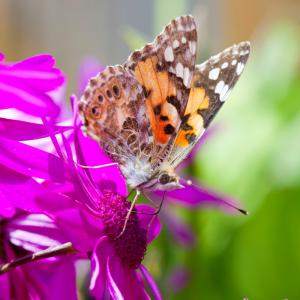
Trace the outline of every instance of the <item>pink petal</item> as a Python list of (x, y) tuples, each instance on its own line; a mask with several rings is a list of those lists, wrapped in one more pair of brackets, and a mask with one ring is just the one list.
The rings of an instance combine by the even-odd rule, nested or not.
[[(135, 300), (140, 299), (150, 299), (145, 289), (143, 282), (140, 278), (135, 270), (127, 268), (121, 262), (118, 256), (114, 255), (110, 255), (107, 262), (107, 266), (108, 284), (110, 293), (113, 299), (131, 299)], [(121, 296), (122, 298), (117, 298)]]
[(63, 231), (65, 236), (67, 240), (71, 241), (75, 249), (83, 253), (86, 253), (92, 250), (99, 237), (103, 236), (103, 227), (99, 220), (95, 219), (92, 215), (85, 216), (85, 213), (75, 208), (70, 208), (59, 212), (54, 216), (55, 222), (59, 228)]
[(98, 299), (102, 299), (106, 289), (107, 280), (106, 267), (108, 257), (112, 250), (111, 245), (110, 245), (106, 236), (104, 236), (99, 239), (95, 245), (92, 256), (91, 261), (91, 279), (89, 288), (91, 292), (91, 295)]
[[(107, 276), (107, 280), (109, 292), (113, 300), (121, 300), (125, 299), (120, 290), (111, 273), (110, 267), (111, 261), (110, 255), (109, 257), (108, 255), (106, 269)], [(120, 273), (122, 269), (123, 268), (119, 268)]]
[(155, 281), (149, 271), (142, 265), (141, 264), (140, 268), (139, 268), (143, 275), (149, 287), (152, 292), (153, 296), (154, 294), (154, 299), (158, 300), (162, 300), (162, 297), (159, 289)]
[(173, 214), (172, 214), (171, 210), (165, 210), (164, 214), (164, 218), (167, 224), (168, 224), (168, 228), (171, 232), (176, 240), (182, 245), (188, 247), (194, 246), (196, 237), (192, 230), (184, 221)]
[(138, 204), (140, 205), (136, 205), (136, 209), (139, 213), (138, 216), (140, 224), (141, 227), (147, 230), (147, 242), (149, 243), (156, 238), (159, 234), (161, 230), (161, 224), (157, 215), (149, 215), (154, 213), (155, 211), (156, 210), (152, 207), (148, 205), (142, 204)]
[[(27, 140), (38, 139), (49, 136), (49, 132), (45, 126), (41, 124), (32, 123), (23, 121), (0, 118), (0, 136), (5, 138), (10, 139), (21, 141)], [(58, 133), (73, 129), (71, 126), (53, 126), (54, 133)]]
[(16, 108), (26, 113), (39, 117), (43, 117), (47, 116), (56, 117), (59, 113), (59, 108), (52, 100), (49, 96), (41, 92), (30, 87), (23, 86), (22, 87), (20, 83), (19, 86), (16, 86), (11, 83), (4, 82), (2, 77), (0, 75), (0, 98), (1, 100), (0, 105), (0, 109)]
[(15, 63), (11, 65), (13, 67), (11, 68), (20, 69), (25, 69), (29, 68), (38, 69), (45, 69), (47, 70), (53, 67), (55, 63), (55, 60), (53, 56), (48, 54), (40, 54), (42, 55), (38, 55), (27, 58), (21, 61)]
[(9, 65), (5, 68), (0, 70), (0, 77), (7, 82), (12, 83), (17, 86), (21, 83), (27, 86), (30, 86), (40, 91), (44, 92), (54, 90), (61, 85), (64, 81), (64, 77), (62, 73), (59, 69), (53, 67), (55, 62), (54, 58), (49, 55), (36, 55), (38, 56), (31, 57), (19, 62)]
[(45, 215), (41, 214), (30, 214), (26, 215), (21, 215), (14, 218), (10, 220), (9, 224), (6, 229), (11, 243), (17, 246), (32, 252), (40, 251), (49, 247), (56, 246), (65, 243), (67, 241), (62, 231), (58, 229), (58, 228), (50, 218)]
[(10, 213), (14, 213), (16, 207), (17, 208), (32, 212), (38, 212), (40, 211), (39, 207), (35, 201), (36, 196), (43, 192), (44, 192), (44, 188), (30, 177), (21, 174), (14, 171), (3, 166), (0, 166), (0, 214), (8, 217)]
[(0, 137), (0, 163), (18, 172), (29, 176), (46, 179), (51, 179), (57, 182), (61, 182), (64, 181), (64, 168), (63, 161), (56, 156), (33, 147), (26, 145), (22, 143)]
[(46, 282), (48, 287), (47, 300), (53, 300), (51, 299), (59, 300), (63, 300), (67, 299), (70, 300), (77, 300), (78, 298), (77, 296), (76, 277), (74, 262), (71, 261), (69, 257), (62, 257), (59, 262), (55, 264), (52, 268), (47, 270), (50, 278)]

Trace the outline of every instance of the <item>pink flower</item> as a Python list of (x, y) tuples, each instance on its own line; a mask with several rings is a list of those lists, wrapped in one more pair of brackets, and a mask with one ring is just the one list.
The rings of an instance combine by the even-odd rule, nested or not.
[[(54, 258), (37, 261), (22, 265), (6, 273), (0, 275), (0, 296), (1, 300), (19, 299), (70, 299), (77, 300), (75, 270), (73, 262), (73, 257), (57, 257)], [(42, 214), (29, 214), (23, 211), (18, 211), (15, 215), (9, 218), (0, 217), (0, 265), (25, 256), (25, 255), (51, 247), (59, 245), (67, 241), (60, 230), (56, 226), (51, 219)], [(0, 210), (0, 216), (2, 211)]]
[(61, 71), (54, 67), (54, 58), (50, 55), (39, 55), (31, 57), (19, 62), (13, 63), (3, 63), (4, 55), (0, 54), (0, 109), (16, 108), (26, 113), (36, 116), (43, 117), (47, 116), (56, 117), (59, 112), (59, 108), (53, 101), (49, 93), (61, 86), (64, 81), (64, 77)]

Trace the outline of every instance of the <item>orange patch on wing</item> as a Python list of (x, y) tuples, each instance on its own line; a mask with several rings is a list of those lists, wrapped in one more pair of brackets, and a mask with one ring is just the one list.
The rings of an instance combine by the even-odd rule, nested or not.
[(190, 135), (198, 136), (201, 130), (203, 130), (203, 119), (199, 114), (195, 113), (191, 115), (190, 114), (189, 120), (188, 118), (187, 124), (192, 128), (188, 130), (185, 130), (181, 128), (176, 138), (175, 145), (178, 146), (182, 147), (186, 147), (190, 144), (188, 139), (187, 136)]
[[(176, 88), (174, 82), (170, 78), (168, 72), (164, 71), (157, 71), (156, 67), (158, 59), (156, 56), (152, 56), (143, 61), (139, 61), (135, 69), (135, 75), (139, 83), (144, 86), (149, 93), (149, 95), (146, 100), (146, 104), (149, 118), (152, 130), (156, 143), (166, 144), (170, 138), (170, 134), (165, 133), (165, 126), (169, 124), (176, 128), (178, 123), (180, 120), (178, 113), (174, 107), (169, 107), (167, 101), (167, 96), (176, 96)], [(158, 106), (160, 106), (161, 114), (155, 115), (154, 110)], [(168, 117), (168, 120), (160, 120), (161, 115)]]
[(193, 87), (190, 92), (188, 101), (187, 106), (185, 111), (185, 115), (187, 114), (191, 114), (197, 111), (198, 108), (202, 109), (207, 108), (209, 104), (209, 100), (207, 96), (206, 97), (205, 89), (203, 88), (199, 88)]
[(180, 130), (177, 135), (175, 143), (176, 146), (185, 147), (187, 147), (189, 144), (186, 138), (186, 131)]
[(158, 83), (156, 72), (155, 70), (152, 62), (152, 58), (150, 57), (144, 61), (140, 61), (137, 65), (137, 69), (138, 69), (141, 75), (142, 80), (142, 84), (150, 94), (149, 97), (153, 106), (155, 106), (161, 103), (162, 101), (162, 97), (159, 84)]

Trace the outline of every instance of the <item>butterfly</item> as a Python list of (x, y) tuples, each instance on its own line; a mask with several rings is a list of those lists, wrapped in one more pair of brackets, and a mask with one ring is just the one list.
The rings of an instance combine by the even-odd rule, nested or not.
[(147, 44), (142, 48), (133, 52), (123, 65), (109, 66), (95, 77), (91, 78), (79, 102), (79, 112), (83, 119), (84, 132), (98, 142), (106, 154), (117, 163), (129, 186), (138, 191), (170, 190), (182, 187), (175, 170), (182, 160), (188, 155), (228, 97), (232, 89), (242, 73), (250, 53), (250, 42), (243, 42), (228, 48), (201, 64), (196, 65), (197, 42), (197, 34), (195, 22), (192, 16), (188, 15), (179, 17), (171, 21), (155, 39), (153, 43)]

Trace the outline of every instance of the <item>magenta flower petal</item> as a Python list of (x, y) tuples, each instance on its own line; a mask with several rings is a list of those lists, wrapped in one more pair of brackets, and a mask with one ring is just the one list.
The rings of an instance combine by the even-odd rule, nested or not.
[(49, 116), (56, 117), (59, 112), (59, 107), (54, 103), (52, 99), (47, 93), (58, 88), (64, 81), (64, 77), (59, 69), (53, 67), (54, 63), (53, 57), (49, 55), (38, 55), (14, 64), (0, 64), (0, 109), (11, 108), (16, 108), (28, 114), (40, 117), (45, 116)]
[[(122, 300), (126, 298), (122, 295), (122, 294), (111, 273), (110, 266), (110, 258), (108, 255), (107, 260), (107, 264), (106, 268), (107, 278), (108, 287), (110, 295), (111, 296), (113, 300)], [(123, 268), (119, 268), (120, 272), (122, 269)]]
[(6, 65), (6, 68), (2, 68), (0, 71), (0, 77), (7, 82), (13, 82), (18, 86), (20, 82), (24, 83), (26, 86), (30, 86), (42, 92), (47, 92), (55, 89), (61, 85), (64, 81), (64, 77), (62, 73), (59, 69), (54, 67), (55, 59), (50, 55), (39, 55), (31, 57), (19, 62), (12, 64)]
[(159, 289), (155, 281), (150, 273), (146, 268), (145, 266), (141, 265), (140, 268), (139, 268), (148, 285), (151, 290), (152, 294), (154, 295), (154, 299), (158, 300), (162, 300), (162, 297)]
[[(22, 265), (0, 276), (0, 299), (44, 299), (48, 300), (57, 299), (61, 300), (66, 298), (74, 300), (77, 299), (76, 292), (76, 283), (73, 256), (63, 257), (63, 259), (59, 257), (45, 259)], [(66, 241), (62, 235), (62, 233), (49, 218), (44, 215), (38, 214), (30, 215), (18, 210), (17, 214), (11, 218), (1, 220), (1, 251), (0, 264), (17, 259), (18, 257), (32, 253), (28, 250), (36, 251), (44, 249)]]
[(63, 162), (59, 158), (54, 155), (24, 144), (22, 143), (0, 137), (0, 163), (20, 173), (30, 176), (46, 179), (51, 179), (57, 182), (61, 182), (64, 181), (64, 167)]
[(155, 210), (154, 208), (148, 205), (142, 204), (140, 204), (135, 206), (137, 211), (139, 212), (138, 216), (141, 228), (148, 230), (147, 241), (149, 243), (156, 238), (159, 234), (161, 230), (161, 224), (157, 215), (150, 215), (148, 214), (152, 214), (156, 211)]
[(176, 267), (178, 268), (174, 269), (168, 281), (169, 289), (175, 292), (178, 292), (186, 287), (187, 284), (190, 279), (190, 274), (186, 268), (182, 267)]
[(56, 117), (59, 113), (60, 110), (52, 100), (51, 97), (39, 91), (37, 91), (30, 87), (26, 87), (20, 83), (19, 86), (14, 86), (10, 83), (4, 82), (0, 75), (0, 98), (1, 100), (0, 105), (0, 109), (16, 108), (24, 112), (38, 117), (43, 116), (49, 116)]
[(60, 262), (55, 264), (48, 272), (49, 272), (47, 280), (44, 280), (48, 287), (48, 294), (46, 299), (49, 300), (55, 299), (56, 300), (66, 300), (64, 299), (73, 300), (78, 300), (77, 294), (76, 283), (76, 273), (74, 263), (69, 259), (64, 257)]
[(189, 247), (193, 246), (195, 243), (195, 236), (191, 229), (184, 221), (180, 219), (176, 216), (172, 214), (171, 210), (169, 210), (165, 212), (164, 217), (166, 221), (169, 226), (168, 228), (173, 235), (174, 237), (181, 245)]
[[(44, 125), (22, 121), (3, 118), (0, 118), (0, 136), (9, 139), (21, 141), (36, 139), (40, 139), (49, 135), (49, 133), (47, 129)], [(54, 133), (58, 133), (66, 131), (73, 128), (70, 126), (53, 126)]]
[[(40, 211), (44, 211), (45, 212), (52, 217), (53, 217), (58, 213), (63, 210), (68, 209), (74, 206), (74, 199), (73, 199), (68, 195), (64, 194), (64, 189), (67, 184), (64, 184), (62, 188), (60, 190), (59, 188), (53, 191), (45, 191), (38, 194), (35, 198), (36, 205), (40, 208)], [(48, 182), (45, 183), (45, 188), (47, 187), (46, 186)], [(68, 192), (68, 189), (66, 189), (66, 192)]]
[(0, 61), (4, 60), (5, 57), (4, 54), (0, 52)]
[(102, 299), (106, 289), (106, 283), (107, 277), (106, 272), (107, 258), (112, 250), (107, 238), (108, 237), (104, 236), (99, 239), (95, 245), (91, 260), (91, 268), (92, 272), (91, 276), (90, 287), (91, 294), (97, 299)]
[(115, 256), (109, 256), (107, 260), (107, 279), (109, 291), (113, 299), (131, 299), (135, 300), (142, 299), (150, 299), (150, 298), (145, 291), (144, 284), (140, 279), (137, 272), (133, 269), (124, 268), (120, 260)]
[(16, 208), (23, 209), (30, 212), (38, 212), (39, 208), (35, 201), (35, 197), (44, 191), (43, 187), (41, 186), (34, 180), (32, 178), (16, 172), (3, 166), (0, 166), (0, 215), (8, 217), (12, 216)]
[(71, 241), (75, 249), (83, 253), (86, 253), (91, 251), (99, 238), (99, 237), (103, 236), (103, 227), (101, 222), (91, 216), (86, 217), (84, 213), (74, 208), (70, 208), (57, 213), (54, 219), (57, 225), (65, 234), (67, 240)]
[(7, 230), (7, 233), (11, 242), (16, 246), (20, 247), (28, 251), (33, 252), (39, 251), (52, 246), (56, 246), (65, 242), (67, 240), (62, 233), (53, 222), (50, 218), (45, 215), (41, 214), (26, 214), (24, 215), (16, 216), (10, 221), (10, 225)]

